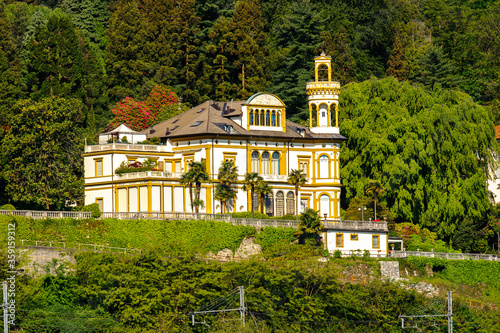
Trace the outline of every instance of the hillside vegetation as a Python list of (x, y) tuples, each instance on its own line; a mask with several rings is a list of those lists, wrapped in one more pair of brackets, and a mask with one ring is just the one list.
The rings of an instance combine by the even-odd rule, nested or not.
[[(18, 238), (76, 241), (85, 240), (103, 244), (137, 246), (143, 249), (141, 254), (123, 254), (88, 251), (76, 253), (77, 264), (73, 267), (58, 266), (55, 275), (18, 275), (16, 301), (17, 327), (27, 332), (334, 332), (401, 332), (399, 315), (425, 312), (446, 313), (445, 291), (454, 291), (454, 329), (459, 332), (498, 332), (500, 286), (496, 278), (500, 273), (500, 263), (481, 261), (453, 261), (419, 258), (400, 259), (401, 273), (412, 282), (429, 282), (440, 290), (438, 298), (431, 298), (402, 287), (407, 284), (380, 282), (379, 263), (374, 259), (351, 258), (335, 259), (329, 256), (326, 262), (319, 262), (323, 251), (306, 245), (291, 244), (290, 232), (280, 228), (266, 228), (259, 233), (253, 228), (235, 226), (224, 222), (192, 221), (137, 221), (105, 220), (101, 221), (49, 220), (32, 220), (20, 218), (1, 217), (0, 229), (5, 231), (7, 222), (17, 222), (16, 234)], [(191, 326), (190, 312), (232, 292), (237, 286), (244, 286), (248, 310), (246, 329), (239, 327), (238, 314), (208, 315), (195, 320), (205, 319), (209, 327), (202, 325)], [(264, 246), (263, 255), (241, 262), (222, 263), (201, 259), (208, 250), (217, 250), (223, 247), (237, 247), (244, 236), (253, 236)], [(0, 279), (5, 279), (7, 270), (6, 253), (3, 249), (0, 256)], [(418, 326), (426, 331), (433, 331), (432, 322), (421, 322)], [(225, 305), (239, 307), (238, 297), (226, 299)], [(440, 326), (440, 331), (445, 332), (447, 326)]]

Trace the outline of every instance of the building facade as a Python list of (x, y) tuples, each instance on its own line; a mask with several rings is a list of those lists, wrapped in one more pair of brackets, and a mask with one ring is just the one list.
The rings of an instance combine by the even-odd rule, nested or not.
[[(263, 211), (270, 216), (294, 215), (309, 207), (319, 211), (321, 218), (333, 221), (340, 221), (340, 195), (341, 189), (339, 156), (341, 143), (347, 138), (340, 135), (338, 117), (339, 113), (338, 102), (340, 83), (332, 80), (330, 57), (323, 55), (315, 58), (315, 81), (306, 84), (310, 117), (309, 126), (302, 126), (286, 119), (286, 106), (278, 96), (267, 93), (257, 93), (245, 101), (233, 101), (229, 102), (207, 101), (177, 116), (142, 131), (150, 139), (155, 137), (161, 139), (161, 145), (150, 145), (109, 142), (85, 147), (84, 157), (85, 169), (85, 204), (98, 203), (103, 212), (191, 212), (189, 189), (180, 184), (180, 178), (188, 169), (191, 162), (204, 162), (211, 181), (202, 185), (200, 197), (204, 204), (199, 213), (221, 213), (222, 205), (215, 198), (218, 171), (223, 161), (233, 161), (238, 170), (238, 183), (233, 186), (237, 194), (227, 207), (227, 212), (242, 212), (251, 210), (250, 193), (243, 190), (243, 181), (246, 173), (257, 172), (272, 187), (272, 191), (265, 199)], [(151, 171), (117, 174), (116, 170), (120, 165), (154, 160), (155, 168)], [(306, 176), (307, 182), (299, 188), (299, 193), (296, 197), (294, 186), (288, 183), (288, 175), (292, 169), (301, 169)], [(253, 200), (255, 212), (258, 208), (258, 200)], [(113, 136), (120, 137), (115, 129)], [(331, 238), (326, 232), (324, 237)]]

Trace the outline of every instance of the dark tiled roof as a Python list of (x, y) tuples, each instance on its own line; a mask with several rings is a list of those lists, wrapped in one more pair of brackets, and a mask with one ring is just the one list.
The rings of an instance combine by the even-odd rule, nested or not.
[[(268, 138), (279, 138), (290, 139), (294, 138), (317, 139), (328, 139), (345, 140), (346, 138), (339, 134), (316, 134), (311, 132), (308, 127), (303, 126), (290, 121), (286, 119), (286, 132), (278, 131), (252, 130), (248, 131), (231, 118), (242, 116), (242, 107), (246, 101), (221, 102), (215, 101), (207, 101), (179, 115), (144, 130), (141, 132), (147, 134), (148, 138), (154, 137), (169, 138), (179, 138), (188, 136), (215, 135), (219, 134)], [(304, 137), (298, 132), (304, 131)]]

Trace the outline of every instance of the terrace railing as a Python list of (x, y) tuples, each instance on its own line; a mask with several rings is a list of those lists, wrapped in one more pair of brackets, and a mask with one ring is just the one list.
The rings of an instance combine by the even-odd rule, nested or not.
[(91, 217), (91, 212), (86, 212), (64, 211), (43, 211), (21, 210), (0, 210), (0, 215), (6, 215), (19, 216), (29, 218), (37, 219), (56, 218), (65, 218), (82, 219), (86, 219)]
[(484, 254), (457, 253), (450, 253), (432, 252), (417, 251), (395, 250), (390, 251), (390, 257), (397, 258), (405, 258), (411, 256), (425, 257), (432, 258), (439, 258), (455, 260), (483, 260), (500, 261), (500, 255)]
[(85, 153), (100, 151), (111, 150), (118, 150), (139, 151), (162, 152), (167, 151), (167, 147), (163, 145), (156, 145), (134, 144), (130, 144), (108, 143), (110, 144), (89, 145), (85, 146)]
[(323, 222), (325, 228), (330, 229), (354, 230), (371, 230), (384, 231), (388, 231), (387, 225), (387, 221), (374, 221), (344, 220), (327, 220)]

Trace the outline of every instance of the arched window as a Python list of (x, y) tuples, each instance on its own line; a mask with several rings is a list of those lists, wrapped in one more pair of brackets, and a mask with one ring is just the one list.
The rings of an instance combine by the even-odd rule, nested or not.
[(258, 211), (259, 209), (259, 197), (257, 193), (255, 192), (254, 191), (253, 198), (253, 209), (254, 211)]
[(249, 113), (249, 124), (252, 125), (254, 124), (254, 113), (252, 109), (251, 109)]
[(251, 160), (252, 172), (255, 172), (260, 173), (259, 166), (259, 154), (257, 151), (253, 151), (251, 156)]
[(274, 152), (272, 155), (272, 174), (277, 175), (281, 174), (280, 173), (280, 155), (278, 152)]
[(278, 191), (276, 195), (276, 216), (283, 216), (284, 214), (284, 194), (282, 191)]
[(325, 194), (322, 194), (320, 198), (320, 218), (323, 218), (325, 215), (323, 214), (326, 214), (327, 217), (330, 216), (330, 212), (329, 208), (330, 204), (329, 196)]
[(270, 174), (270, 154), (267, 152), (263, 152), (262, 155), (262, 174)]
[(264, 110), (260, 110), (260, 124), (261, 126), (265, 126), (265, 112)]
[(329, 159), (327, 155), (321, 155), (319, 158), (320, 178), (328, 178), (329, 174)]
[(265, 202), (265, 213), (269, 216), (273, 216), (274, 214), (274, 204), (273, 206), (274, 201), (274, 197), (272, 192), (266, 195), (264, 200)]
[(271, 116), (271, 126), (276, 126), (276, 113), (273, 109)]
[(268, 109), (266, 112), (266, 126), (270, 126), (270, 112)]
[(281, 116), (281, 112), (277, 112), (276, 124), (278, 125), (275, 125), (279, 127), (281, 126), (280, 123)]
[(254, 111), (254, 125), (259, 125), (259, 110), (257, 109), (255, 110)]
[(295, 213), (295, 196), (293, 192), (291, 191), (289, 191), (286, 196), (286, 214), (289, 215), (294, 215)]

